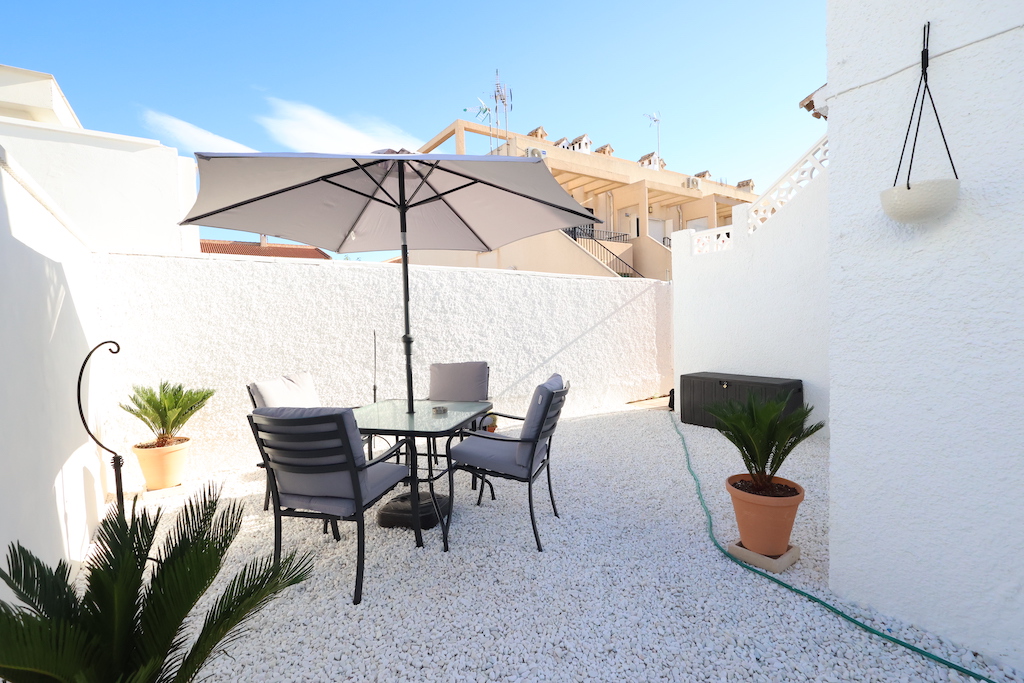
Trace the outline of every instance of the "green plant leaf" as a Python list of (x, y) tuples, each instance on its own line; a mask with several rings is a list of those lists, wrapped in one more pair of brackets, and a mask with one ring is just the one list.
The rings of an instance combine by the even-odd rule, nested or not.
[(284, 589), (307, 579), (312, 572), (312, 559), (308, 554), (298, 558), (292, 553), (285, 557), (279, 565), (275, 565), (270, 557), (259, 558), (250, 562), (238, 572), (211, 609), (207, 612), (202, 629), (176, 676), (172, 679), (173, 683), (187, 683), (193, 680), (203, 665), (210, 660), (215, 648), (228, 645), (242, 636), (241, 626), (267, 605), (269, 601)]
[(814, 408), (806, 404), (783, 416), (792, 393), (782, 393), (775, 399), (762, 400), (751, 390), (745, 402), (731, 400), (705, 406), (705, 410), (716, 418), (716, 428), (736, 446), (751, 477), (754, 492), (765, 491), (781, 466), (798, 444), (824, 427), (824, 421), (807, 427), (805, 422)]
[(211, 389), (186, 390), (183, 385), (162, 381), (157, 389), (137, 385), (133, 387), (133, 393), (129, 398), (130, 404), (119, 404), (121, 408), (138, 418), (149, 428), (158, 439), (168, 438), (176, 435), (192, 416), (214, 395), (215, 391)]
[(0, 577), (8, 586), (19, 600), (41, 617), (53, 620), (73, 621), (80, 615), (81, 605), (70, 579), (70, 566), (62, 560), (58, 562), (56, 569), (52, 569), (19, 543), (15, 542), (9, 546), (7, 561), (7, 571), (0, 569)]

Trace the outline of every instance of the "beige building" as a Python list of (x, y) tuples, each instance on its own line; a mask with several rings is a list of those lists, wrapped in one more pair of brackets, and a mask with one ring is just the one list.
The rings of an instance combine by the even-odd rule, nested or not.
[(505, 141), (495, 153), (516, 156), (541, 156), (557, 181), (603, 223), (534, 236), (489, 252), (413, 251), (409, 259), (416, 264), (527, 270), (545, 272), (671, 279), (671, 234), (682, 229), (712, 230), (731, 224), (732, 206), (757, 200), (751, 181), (744, 181), (735, 186), (713, 182), (707, 172), (689, 175), (667, 170), (665, 161), (652, 152), (636, 162), (615, 157), (609, 143), (595, 148), (587, 135), (551, 141), (542, 126), (525, 135), (503, 131), (458, 119), (418, 150), (427, 154), (454, 136), (457, 154), (464, 154), (466, 133), (495, 137)]

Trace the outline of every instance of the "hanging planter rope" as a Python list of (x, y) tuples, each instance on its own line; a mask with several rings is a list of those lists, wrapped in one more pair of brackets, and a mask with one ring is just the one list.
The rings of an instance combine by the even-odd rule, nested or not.
[[(959, 180), (928, 81), (930, 21), (923, 27), (923, 45), (921, 55), (921, 73), (893, 185), (881, 193), (882, 206), (887, 215), (897, 221), (907, 223), (918, 223), (938, 218), (946, 214), (956, 202), (959, 191)], [(925, 105), (925, 95), (930, 103), (955, 179), (924, 180), (911, 186), (910, 177)], [(899, 178), (911, 129), (915, 129), (907, 169), (905, 186), (900, 186)]]

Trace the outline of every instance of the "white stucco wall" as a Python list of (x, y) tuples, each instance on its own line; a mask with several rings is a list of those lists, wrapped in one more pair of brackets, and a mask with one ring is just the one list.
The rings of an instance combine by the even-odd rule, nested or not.
[[(75, 394), (80, 364), (89, 348), (68, 274), (74, 263), (85, 257), (86, 251), (51, 211), (39, 201), (43, 194), (39, 187), (23, 185), (12, 173), (7, 152), (0, 147), (0, 374), (0, 432), (3, 436), (0, 463), (0, 550), (5, 556), (8, 544), (17, 539), (51, 565), (61, 559), (82, 560), (102, 509), (102, 465), (79, 422)], [(1, 586), (0, 599), (11, 599), (6, 586)]]
[(135, 253), (194, 253), (199, 251), (198, 230), (176, 225), (195, 201), (195, 162), (177, 156), (177, 151), (156, 141), (4, 117), (0, 115), (0, 143), (75, 223), (96, 250)]
[(673, 233), (674, 318), (674, 385), (678, 385), (679, 375), (695, 372), (715, 372), (799, 379), (803, 382), (805, 402), (814, 406), (813, 420), (827, 420), (829, 412), (828, 319), (828, 221), (827, 216), (828, 176), (823, 174), (809, 184), (753, 235), (746, 230), (746, 206), (735, 207), (732, 249), (697, 255), (691, 253), (692, 229)]
[[(147, 436), (143, 425), (116, 407), (126, 399), (132, 384), (155, 384), (163, 379), (217, 389), (217, 396), (184, 430), (195, 440), (189, 476), (251, 468), (258, 457), (245, 417), (250, 408), (245, 384), (303, 369), (314, 374), (322, 400), (329, 405), (353, 406), (372, 402), (374, 329), (378, 332), (378, 398), (405, 397), (400, 265), (336, 261), (278, 260), (228, 256), (164, 257), (110, 255), (93, 257), (90, 296), (95, 305), (84, 324), (99, 340), (114, 339), (123, 346), (120, 355), (97, 354), (92, 364), (91, 400), (104, 438), (124, 451)], [(535, 386), (557, 371), (572, 383), (567, 414), (617, 408), (626, 402), (666, 393), (671, 385), (671, 292), (668, 284), (657, 281), (422, 266), (412, 266), (410, 279), (416, 396), (426, 397), (430, 362), (490, 361), (492, 401), (507, 413), (522, 414)], [(130, 486), (141, 484), (133, 457), (129, 457)]]
[[(1016, 667), (1024, 667), (1024, 508), (1019, 499), (1024, 485), (1024, 390), (1024, 240), (1019, 209), (1024, 203), (1024, 139), (1018, 113), (1024, 109), (1024, 83), (1018, 66), (1024, 56), (1024, 5), (1017, 1), (896, 3), (870, 0), (828, 3), (830, 183), (829, 206), (831, 265), (831, 369), (830, 584), (838, 594), (918, 625)], [(930, 84), (962, 183), (960, 200), (948, 216), (921, 226), (899, 225), (883, 215), (877, 193), (892, 184), (918, 79), (922, 25), (931, 20)], [(925, 116), (912, 178), (952, 177), (934, 122)]]

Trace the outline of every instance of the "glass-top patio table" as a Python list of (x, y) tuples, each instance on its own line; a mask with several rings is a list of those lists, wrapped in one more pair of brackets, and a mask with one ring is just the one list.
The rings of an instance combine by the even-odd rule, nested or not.
[[(434, 455), (432, 445), (436, 439), (453, 434), (482, 416), (493, 408), (491, 402), (457, 402), (420, 400), (414, 401), (415, 413), (407, 413), (407, 401), (397, 399), (381, 401), (353, 409), (353, 413), (360, 432), (366, 434), (395, 436), (405, 439), (408, 462), (410, 469), (411, 518), (417, 547), (423, 547), (420, 516), (420, 501), (418, 463), (418, 456), (415, 439), (419, 437), (428, 439), (428, 456)], [(430, 486), (430, 495), (442, 529), (444, 551), (448, 550), (447, 536), (451, 513), (450, 501), (447, 519), (442, 514), (433, 490), (433, 480), (437, 478), (430, 474), (427, 480)], [(444, 408), (446, 412), (436, 413), (434, 408)]]

